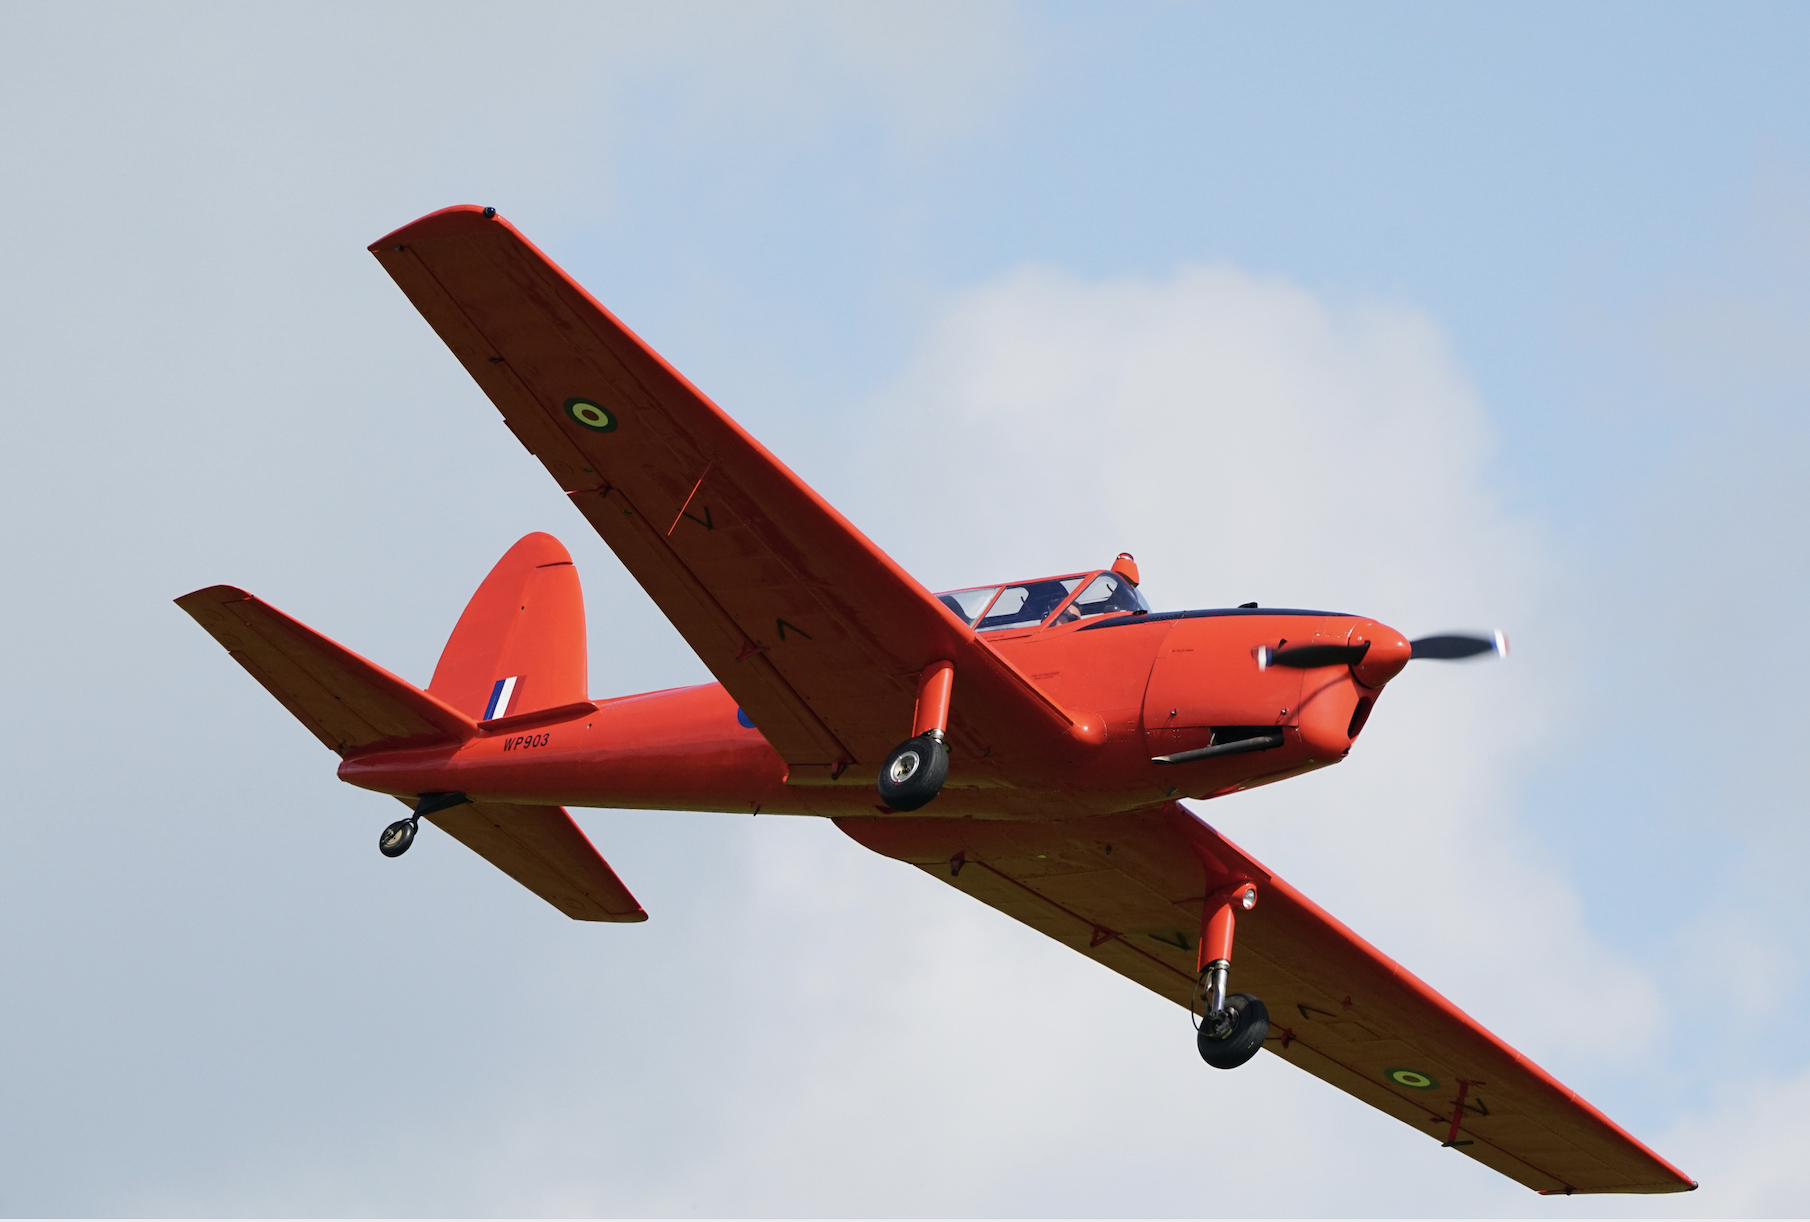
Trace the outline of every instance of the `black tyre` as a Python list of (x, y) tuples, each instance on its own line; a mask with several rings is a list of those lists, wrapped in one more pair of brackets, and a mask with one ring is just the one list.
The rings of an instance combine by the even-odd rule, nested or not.
[(1232, 994), (1227, 999), (1227, 1008), (1235, 1018), (1222, 1036), (1210, 1021), (1202, 1023), (1197, 1042), (1200, 1054), (1208, 1065), (1221, 1069), (1233, 1069), (1249, 1061), (1261, 1049), (1269, 1031), (1267, 1008), (1261, 1000), (1246, 994)]
[(411, 819), (403, 819), (388, 825), (380, 835), (379, 846), (380, 851), (384, 856), (393, 858), (401, 856), (411, 846), (416, 834), (416, 823)]
[(948, 754), (946, 748), (934, 738), (924, 735), (907, 740), (892, 752), (882, 766), (878, 786), (880, 796), (885, 805), (896, 811), (909, 811), (921, 808), (937, 796), (948, 774)]

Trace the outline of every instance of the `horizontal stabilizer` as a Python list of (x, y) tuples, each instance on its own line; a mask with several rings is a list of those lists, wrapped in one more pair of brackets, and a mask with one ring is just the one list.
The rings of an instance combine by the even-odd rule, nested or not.
[(611, 922), (640, 922), (648, 915), (563, 807), (480, 801), (455, 806), (426, 815), (427, 819), (572, 919)]
[(175, 600), (246, 670), (328, 747), (342, 755), (362, 747), (467, 738), (477, 733), (476, 725), (459, 711), (240, 589), (222, 585), (193, 592)]

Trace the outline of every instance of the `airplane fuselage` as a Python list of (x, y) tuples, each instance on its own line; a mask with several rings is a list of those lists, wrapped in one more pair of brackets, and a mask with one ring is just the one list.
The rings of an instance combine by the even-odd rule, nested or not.
[[(1049, 757), (1017, 758), (967, 734), (952, 730), (950, 779), (925, 814), (948, 817), (1045, 818), (1056, 796), (1066, 812), (1108, 813), (1137, 809), (1177, 796), (1209, 798), (1336, 763), (1348, 753), (1382, 687), (1407, 658), (1400, 634), (1360, 617), (1319, 612), (1243, 609), (1107, 616), (1065, 625), (983, 635), (980, 639), (1058, 705), (1076, 715), (1077, 731)], [(399, 796), (453, 790), (481, 799), (554, 805), (832, 816), (885, 814), (874, 789), (879, 760), (855, 762), (835, 776), (796, 777), (719, 683), (598, 700), (590, 707), (503, 719), (464, 743), (350, 753), (338, 769), (343, 781)], [(1360, 640), (1373, 643), (1363, 665), (1260, 669), (1256, 651), (1312, 644), (1347, 644)], [(1170, 764), (1155, 761), (1247, 739), (1277, 744)], [(957, 675), (952, 708), (960, 714), (962, 689)]]

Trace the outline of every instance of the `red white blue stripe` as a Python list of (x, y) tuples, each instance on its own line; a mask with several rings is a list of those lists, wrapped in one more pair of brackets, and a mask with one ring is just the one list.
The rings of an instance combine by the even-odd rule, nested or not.
[(487, 721), (502, 717), (507, 715), (515, 693), (520, 676), (512, 676), (496, 680), (482, 719)]

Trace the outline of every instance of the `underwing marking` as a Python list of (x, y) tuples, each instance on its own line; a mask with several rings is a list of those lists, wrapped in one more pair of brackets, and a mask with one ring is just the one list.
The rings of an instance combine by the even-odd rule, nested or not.
[(777, 619), (776, 623), (780, 640), (784, 641), (787, 636), (787, 629), (807, 640), (815, 639), (809, 634), (782, 619)]

